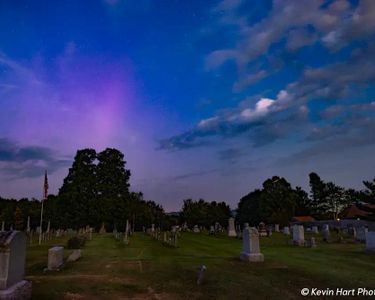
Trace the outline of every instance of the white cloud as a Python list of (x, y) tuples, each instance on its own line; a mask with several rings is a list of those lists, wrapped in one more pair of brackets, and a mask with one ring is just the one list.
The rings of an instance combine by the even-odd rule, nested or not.
[(204, 129), (209, 129), (211, 127), (215, 126), (217, 122), (220, 119), (217, 117), (214, 117), (206, 119), (200, 121), (198, 125), (199, 128)]

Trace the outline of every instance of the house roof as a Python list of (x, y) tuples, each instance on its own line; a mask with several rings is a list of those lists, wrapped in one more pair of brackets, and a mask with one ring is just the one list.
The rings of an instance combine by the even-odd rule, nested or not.
[(292, 218), (292, 221), (301, 222), (313, 222), (316, 220), (311, 216), (296, 216)]
[(375, 205), (373, 204), (366, 204), (360, 205), (354, 204), (345, 209), (340, 213), (341, 218), (346, 219), (362, 217), (367, 217), (373, 215), (373, 212), (370, 211), (375, 209)]

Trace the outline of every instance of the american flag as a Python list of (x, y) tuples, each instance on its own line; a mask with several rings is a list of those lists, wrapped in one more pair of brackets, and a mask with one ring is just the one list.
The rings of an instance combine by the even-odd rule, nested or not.
[(48, 195), (48, 190), (49, 186), (48, 185), (47, 170), (45, 171), (44, 186), (44, 200), (46, 200)]

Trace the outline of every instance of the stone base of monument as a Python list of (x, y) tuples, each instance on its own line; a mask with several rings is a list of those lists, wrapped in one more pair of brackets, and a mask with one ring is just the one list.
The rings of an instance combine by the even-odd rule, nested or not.
[(0, 300), (27, 300), (31, 298), (32, 290), (32, 283), (29, 281), (23, 280), (19, 282), (4, 290), (0, 290)]
[(261, 253), (246, 253), (242, 252), (240, 255), (240, 259), (243, 261), (252, 262), (263, 262), (264, 260), (264, 255)]
[(262, 237), (266, 237), (267, 235), (267, 231), (265, 230), (259, 230), (259, 236)]
[(232, 230), (234, 231), (229, 231), (228, 234), (229, 237), (237, 237), (237, 235), (236, 231)]
[(292, 243), (293, 245), (303, 247), (305, 245), (305, 241), (303, 240), (293, 240)]

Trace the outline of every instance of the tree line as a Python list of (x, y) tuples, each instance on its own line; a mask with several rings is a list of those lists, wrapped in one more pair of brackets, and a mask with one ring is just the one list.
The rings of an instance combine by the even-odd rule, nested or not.
[[(364, 186), (363, 190), (346, 189), (337, 185), (332, 182), (324, 182), (315, 172), (309, 174), (310, 195), (300, 187), (292, 188), (291, 184), (284, 178), (276, 176), (266, 180), (263, 184), (261, 189), (256, 189), (240, 199), (238, 206), (236, 220), (241, 224), (246, 222), (255, 225), (262, 221), (270, 223), (277, 223), (283, 225), (287, 225), (293, 216), (312, 216), (317, 219), (338, 219), (340, 212), (345, 208), (353, 204), (361, 205), (364, 204), (375, 204), (375, 178), (371, 181), (363, 181)], [(375, 221), (375, 209), (366, 208), (372, 214), (368, 218)]]
[[(52, 228), (78, 228), (90, 225), (98, 230), (103, 222), (108, 230), (123, 230), (128, 219), (136, 230), (140, 230), (144, 226), (149, 226), (153, 223), (160, 225), (165, 214), (162, 206), (152, 201), (144, 201), (142, 193), (129, 191), (130, 170), (126, 169), (126, 162), (122, 153), (116, 149), (108, 148), (98, 154), (94, 149), (78, 150), (71, 167), (57, 195), (49, 195), (44, 202), (44, 229), (49, 219)], [(28, 215), (31, 220), (31, 227), (35, 228), (39, 225), (41, 202), (35, 199), (8, 200), (0, 197), (0, 219), (9, 224), (16, 225), (17, 229), (25, 229)]]
[[(176, 225), (186, 223), (190, 227), (196, 225), (208, 228), (217, 222), (222, 226), (226, 226), (229, 218), (232, 214), (229, 206), (225, 202), (185, 199), (180, 213), (174, 215), (166, 214), (162, 206), (150, 200), (144, 200), (142, 192), (131, 192), (129, 182), (131, 174), (130, 170), (126, 169), (126, 162), (122, 153), (118, 149), (108, 148), (98, 153), (93, 149), (78, 150), (72, 164), (57, 195), (49, 195), (44, 204), (44, 228), (49, 219), (52, 228), (72, 228), (76, 229), (88, 225), (98, 230), (103, 222), (108, 230), (123, 230), (128, 219), (135, 230), (141, 230), (143, 226), (148, 227), (152, 224), (163, 229), (169, 229), (171, 225)], [(353, 203), (375, 203), (375, 181), (364, 181), (364, 189), (359, 191), (352, 189), (346, 189), (331, 182), (325, 182), (315, 173), (310, 173), (310, 195), (300, 187), (293, 188), (285, 178), (276, 176), (266, 180), (263, 184), (261, 189), (256, 189), (240, 199), (236, 213), (236, 221), (241, 224), (246, 222), (255, 225), (262, 221), (270, 223), (287, 224), (293, 216), (304, 215), (311, 215), (318, 219), (336, 219), (342, 209)], [(0, 221), (4, 221), (8, 227), (12, 224), (15, 229), (26, 229), (27, 217), (30, 217), (32, 229), (39, 225), (41, 202), (35, 199), (22, 199), (18, 201), (13, 199), (5, 199), (0, 197)]]

